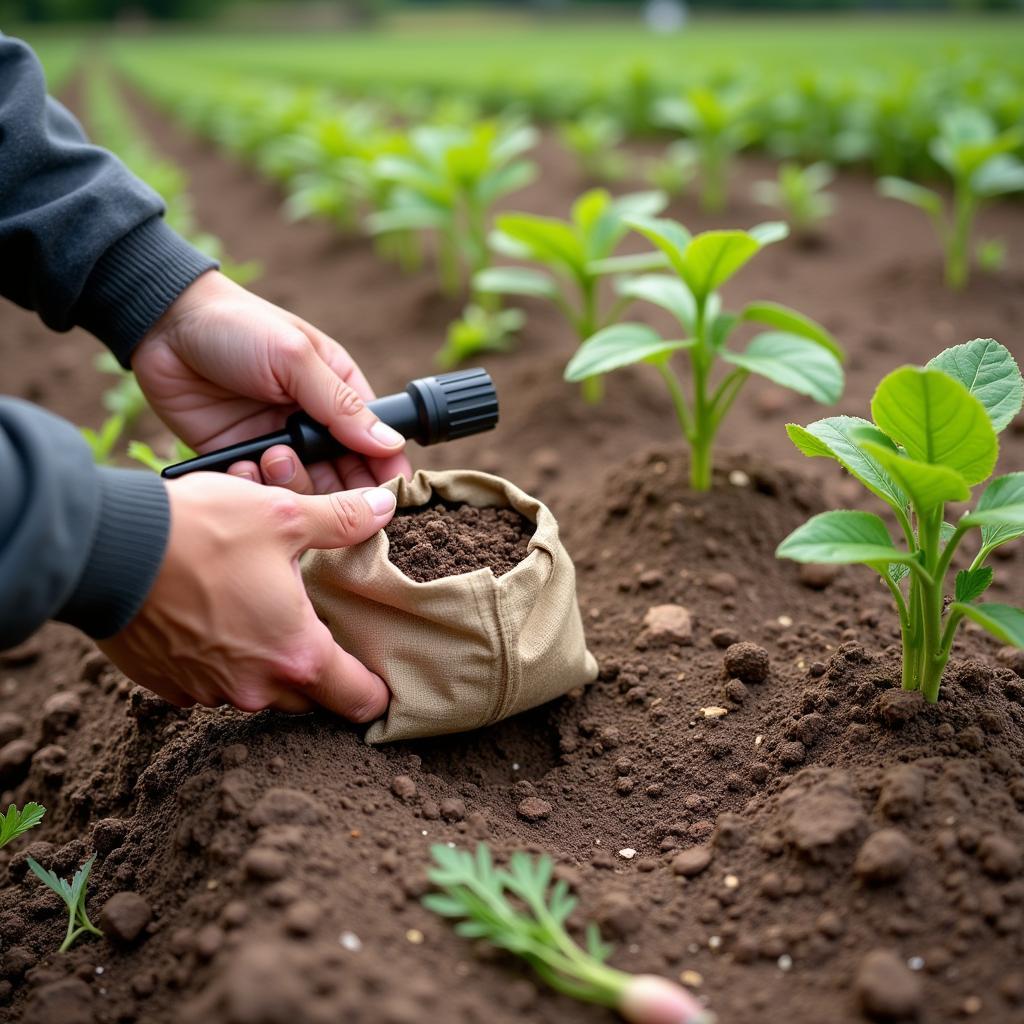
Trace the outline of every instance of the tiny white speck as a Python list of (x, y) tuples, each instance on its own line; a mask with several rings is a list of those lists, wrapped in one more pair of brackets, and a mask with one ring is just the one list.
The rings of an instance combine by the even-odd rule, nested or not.
[(632, 954), (638, 953), (640, 948), (638, 944), (630, 944), (628, 947), (628, 951)]
[(722, 941), (721, 937), (717, 935), (711, 935), (708, 940), (708, 947), (713, 950), (720, 948)]
[(687, 951), (691, 954), (695, 954), (699, 951), (699, 947), (697, 943), (690, 943), (687, 947)]
[(791, 956), (787, 954), (782, 954), (777, 961), (777, 965), (781, 971), (789, 971), (793, 965), (793, 961)]
[(623, 848), (618, 851), (618, 855), (623, 858), (629, 860), (635, 857), (637, 852), (634, 848)]
[(793, 625), (793, 620), (790, 616), (786, 615), (780, 615), (777, 620), (780, 626), (787, 628)]
[(420, 831), (423, 836), (427, 836), (428, 834), (428, 830), (424, 830), (426, 829)]
[(518, 763), (513, 763), (512, 766), (512, 770), (515, 771), (519, 771), (520, 769), (520, 764)]
[(361, 950), (363, 945), (362, 940), (354, 933), (350, 931), (344, 931), (339, 938), (339, 942), (342, 947), (353, 952), (357, 952)]
[(923, 969), (925, 963), (923, 958), (919, 956), (915, 956), (908, 959), (907, 966), (914, 971), (919, 971)]
[(727, 889), (734, 890), (739, 887), (739, 878), (733, 874), (727, 874), (724, 879), (724, 884)]
[(734, 470), (730, 472), (728, 478), (731, 485), (738, 487), (745, 487), (749, 485), (750, 481), (748, 474), (741, 470)]
[(100, 987), (99, 991), (100, 995), (104, 997), (106, 997), (108, 993), (108, 989)]
[(446, 843), (446, 844), (448, 848), (454, 849), (457, 845), (453, 842), (450, 841)]
[(103, 975), (105, 968), (102, 966), (95, 966), (95, 975)]
[(762, 734), (758, 734), (755, 738), (754, 743), (755, 748), (759, 748), (762, 743), (764, 738)]

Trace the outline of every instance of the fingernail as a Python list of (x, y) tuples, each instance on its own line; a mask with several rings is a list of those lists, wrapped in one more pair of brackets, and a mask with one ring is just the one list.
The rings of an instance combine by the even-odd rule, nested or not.
[(294, 460), (288, 457), (282, 456), (267, 463), (263, 470), (265, 476), (271, 484), (280, 485), (286, 484), (294, 478), (296, 471), (296, 465)]
[(383, 488), (372, 488), (363, 492), (363, 497), (375, 515), (383, 515), (394, 510), (396, 503), (396, 496), (390, 491)]
[(389, 447), (393, 447), (404, 443), (404, 437), (397, 431), (392, 428), (382, 421), (379, 421), (370, 428), (370, 433), (373, 438), (379, 442)]
[(251, 482), (256, 482), (256, 477), (252, 470), (245, 469), (237, 470), (232, 474), (241, 479), (247, 480)]

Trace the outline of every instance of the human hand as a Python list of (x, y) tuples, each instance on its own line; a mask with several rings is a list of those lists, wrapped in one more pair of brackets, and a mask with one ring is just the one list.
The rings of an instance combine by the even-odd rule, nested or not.
[(279, 445), (265, 453), (260, 463), (239, 463), (230, 470), (235, 475), (305, 493), (321, 493), (370, 486), (412, 471), (402, 451), (405, 438), (380, 421), (364, 404), (375, 395), (357, 365), (342, 347), (310, 324), (238, 286), (215, 270), (201, 275), (178, 298), (136, 348), (131, 365), (147, 399), (164, 423), (197, 451), (205, 452), (280, 429), (289, 414), (300, 408), (328, 427), (337, 439), (357, 453), (304, 469), (292, 449)]
[(317, 617), (303, 586), (298, 561), (305, 549), (349, 546), (369, 538), (392, 518), (396, 501), (390, 491), (380, 488), (303, 497), (278, 487), (259, 487), (224, 474), (198, 473), (167, 483), (172, 518), (164, 563), (140, 612), (125, 629), (98, 646), (130, 678), (180, 707), (198, 703), (211, 707), (227, 703), (251, 713), (268, 707), (299, 713), (319, 705), (356, 722), (368, 722), (384, 714), (390, 695), (385, 682), (336, 644), (327, 628)]

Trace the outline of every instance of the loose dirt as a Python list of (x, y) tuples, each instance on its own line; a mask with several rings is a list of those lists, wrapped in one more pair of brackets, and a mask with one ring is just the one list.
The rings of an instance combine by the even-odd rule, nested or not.
[[(0, 1016), (26, 1023), (409, 1024), (427, 1019), (462, 1024), (604, 1024), (612, 1015), (547, 992), (518, 963), (464, 941), (420, 906), (431, 843), (489, 841), (500, 859), (516, 848), (549, 853), (580, 900), (572, 927), (593, 919), (616, 945), (615, 965), (684, 978), (726, 1024), (757, 1019), (812, 1024), (880, 1019), (1013, 1023), (1024, 1013), (1024, 662), (975, 629), (963, 631), (935, 707), (899, 690), (898, 629), (885, 592), (866, 570), (804, 570), (773, 559), (775, 544), (800, 521), (837, 501), (874, 507), (833, 465), (802, 462), (788, 446), (781, 424), (815, 418), (820, 409), (769, 387), (754, 387), (728, 424), (711, 493), (687, 492), (685, 456), (656, 375), (644, 368), (611, 377), (601, 409), (586, 407), (560, 374), (573, 342), (555, 314), (530, 302), (530, 323), (516, 352), (486, 360), (503, 398), (500, 431), (416, 455), (418, 463), (497, 470), (552, 506), (577, 565), (580, 604), (602, 675), (586, 690), (478, 733), (371, 749), (352, 727), (327, 717), (173, 709), (133, 686), (72, 632), (51, 626), (18, 652), (0, 656), (0, 799), (38, 799), (50, 809), (42, 827), (0, 855)], [(929, 226), (911, 210), (877, 200), (866, 177), (841, 176), (837, 210), (818, 249), (780, 244), (739, 277), (730, 301), (771, 297), (821, 318), (849, 348), (849, 385), (838, 411), (863, 414), (874, 385), (885, 371), (972, 336), (997, 336), (1019, 355), (1024, 289), (1017, 270), (979, 279), (959, 297), (944, 292)], [(360, 239), (340, 239), (325, 225), (283, 223), (274, 190), (137, 102), (155, 141), (190, 170), (200, 220), (239, 258), (265, 261), (259, 292), (294, 309), (345, 342), (383, 392), (426, 372), (454, 307), (439, 299), (430, 273), (402, 277)], [(102, 379), (88, 366), (94, 347), (82, 337), (54, 338), (26, 315), (4, 307), (0, 319), (6, 388), (94, 424)], [(89, 908), (115, 939), (86, 941), (59, 957), (62, 907), (26, 870), (27, 854), (64, 874), (96, 852)], [(542, 146), (542, 180), (521, 198), (525, 207), (562, 215), (582, 183), (552, 143)], [(682, 200), (671, 212), (694, 228), (754, 223), (766, 213), (741, 199), (745, 186), (768, 170), (756, 159), (741, 167), (729, 222), (712, 222)], [(1020, 552), (998, 563), (994, 600), (1024, 603)], [(1013, 254), (1024, 251), (1024, 209), (1009, 204), (990, 211)], [(1024, 469), (1021, 424), (1004, 437), (1002, 469)]]
[(385, 529), (389, 542), (389, 560), (416, 582), (425, 582), (489, 567), (496, 577), (507, 573), (526, 557), (529, 540), (533, 533), (534, 526), (515, 510), (503, 508), (477, 508), (463, 504), (456, 505), (438, 504), (415, 510), (402, 510)]

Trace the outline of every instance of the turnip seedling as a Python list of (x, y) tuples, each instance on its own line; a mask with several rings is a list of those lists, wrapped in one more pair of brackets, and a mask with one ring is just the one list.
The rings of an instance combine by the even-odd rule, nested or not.
[(813, 232), (820, 222), (830, 215), (835, 207), (833, 197), (824, 191), (834, 177), (832, 166), (822, 162), (812, 164), (804, 168), (793, 162), (783, 162), (779, 167), (777, 180), (757, 181), (753, 187), (753, 195), (760, 203), (780, 209), (796, 233), (805, 236)]
[(659, 976), (632, 975), (605, 965), (611, 950), (593, 923), (587, 928), (585, 950), (574, 941), (566, 929), (566, 921), (577, 904), (563, 879), (552, 883), (553, 862), (546, 855), (535, 859), (520, 851), (512, 854), (507, 870), (495, 868), (489, 848), (481, 843), (474, 854), (439, 844), (432, 847), (434, 863), (428, 877), (441, 892), (425, 895), (422, 904), (442, 917), (459, 920), (454, 929), (459, 935), (474, 940), (483, 940), (525, 959), (548, 985), (572, 998), (613, 1008), (634, 1024), (660, 1024), (669, 1020), (681, 1024), (711, 1024), (713, 1019), (687, 991)]
[(70, 882), (60, 878), (53, 872), (42, 867), (31, 857), (26, 858), (29, 868), (45, 885), (59, 895), (67, 906), (69, 917), (67, 932), (64, 940), (59, 948), (59, 952), (66, 952), (80, 936), (86, 932), (97, 935), (103, 934), (89, 919), (86, 908), (88, 878), (95, 859), (94, 854), (78, 870)]
[(724, 209), (728, 196), (728, 182), (733, 156), (755, 139), (755, 125), (749, 114), (753, 97), (745, 90), (693, 87), (681, 98), (666, 98), (655, 104), (656, 117), (661, 124), (681, 130), (692, 139), (698, 154), (701, 182), (701, 203), (705, 210), (716, 212)]
[(443, 369), (450, 369), (480, 353), (506, 351), (512, 346), (514, 334), (525, 324), (525, 314), (518, 309), (491, 310), (472, 303), (464, 310), (462, 318), (450, 324), (445, 344), (438, 353), (436, 359), (438, 366)]
[[(776, 555), (800, 562), (868, 565), (880, 575), (897, 605), (903, 645), (903, 689), (921, 691), (928, 702), (936, 701), (957, 628), (967, 617), (1007, 644), (1024, 648), (1024, 611), (1007, 605), (978, 601), (992, 582), (993, 569), (985, 564), (994, 549), (1024, 535), (1024, 472), (1011, 473), (991, 480), (973, 509), (952, 523), (945, 522), (946, 503), (970, 500), (972, 488), (988, 480), (998, 459), (998, 435), (1021, 409), (1024, 391), (1020, 370), (1008, 350), (992, 339), (978, 339), (944, 351), (924, 367), (903, 366), (882, 379), (871, 402), (872, 423), (855, 417), (833, 417), (803, 427), (790, 423), (788, 435), (804, 455), (834, 459), (893, 510), (907, 547), (897, 547), (881, 517), (865, 511), (832, 511), (815, 516), (780, 543)], [(952, 599), (947, 605), (947, 579), (954, 554), (965, 535), (980, 529), (980, 547), (969, 567), (955, 574)]]
[(624, 134), (621, 127), (614, 118), (600, 111), (590, 111), (583, 114), (576, 120), (562, 125), (559, 134), (562, 143), (576, 158), (584, 175), (595, 181), (611, 183), (621, 180), (627, 174), (628, 166), (625, 155), (616, 149), (623, 140)]
[(949, 288), (963, 288), (968, 281), (971, 232), (976, 214), (984, 200), (1024, 190), (1024, 163), (1013, 154), (1024, 141), (1024, 130), (1016, 127), (999, 133), (990, 118), (979, 110), (964, 108), (947, 113), (941, 120), (939, 135), (931, 141), (930, 151), (933, 158), (953, 179), (952, 207), (948, 212), (942, 197), (938, 192), (902, 178), (884, 177), (879, 180), (879, 191), (885, 196), (909, 203), (923, 210), (932, 219), (945, 253), (945, 279)]
[[(575, 200), (569, 221), (525, 213), (499, 214), (490, 239), (493, 248), (504, 255), (533, 263), (536, 267), (492, 267), (474, 276), (473, 289), (482, 294), (524, 295), (552, 300), (568, 319), (581, 343), (615, 319), (633, 299), (624, 295), (608, 309), (601, 310), (600, 279), (613, 274), (654, 269), (662, 264), (658, 254), (616, 257), (612, 255), (629, 229), (627, 218), (634, 215), (655, 215), (663, 209), (668, 199), (660, 192), (633, 193), (613, 199), (605, 189), (592, 189)], [(600, 381), (584, 379), (584, 396), (593, 402), (601, 397)]]
[[(646, 274), (620, 281), (617, 288), (624, 299), (649, 301), (670, 313), (681, 327), (681, 337), (665, 340), (652, 328), (642, 323), (616, 323), (597, 332), (574, 354), (565, 371), (566, 380), (579, 381), (639, 362), (653, 363), (664, 379), (671, 394), (677, 417), (691, 451), (690, 482), (695, 491), (708, 491), (712, 481), (712, 447), (717, 431), (748, 377), (756, 374), (828, 405), (838, 400), (843, 390), (842, 351), (824, 327), (786, 306), (764, 301), (750, 303), (736, 314), (723, 311), (717, 290), (766, 245), (786, 236), (786, 225), (773, 221), (749, 230), (708, 231), (694, 236), (676, 221), (633, 216), (625, 222), (656, 244), (661, 266), (671, 269), (671, 274)], [(745, 321), (773, 328), (755, 335), (742, 353), (724, 347), (734, 329)], [(691, 371), (692, 399), (688, 401), (671, 361), (676, 352), (686, 352)], [(719, 361), (731, 367), (717, 384), (712, 383), (713, 370)]]
[(2, 848), (40, 823), (45, 813), (45, 808), (37, 803), (28, 802), (19, 810), (14, 803), (10, 804), (6, 813), (0, 813), (0, 848)]
[(434, 231), (438, 238), (442, 286), (448, 294), (458, 294), (465, 274), (470, 278), (489, 264), (490, 256), (487, 240), (493, 206), (499, 198), (528, 184), (535, 177), (535, 164), (519, 158), (535, 144), (538, 133), (529, 126), (506, 129), (494, 122), (481, 122), (470, 128), (420, 126), (410, 134), (411, 152), (406, 156), (383, 156), (374, 163), (374, 174), (394, 186), (387, 208), (371, 214), (366, 223), (371, 233), (381, 235), (393, 232)]

